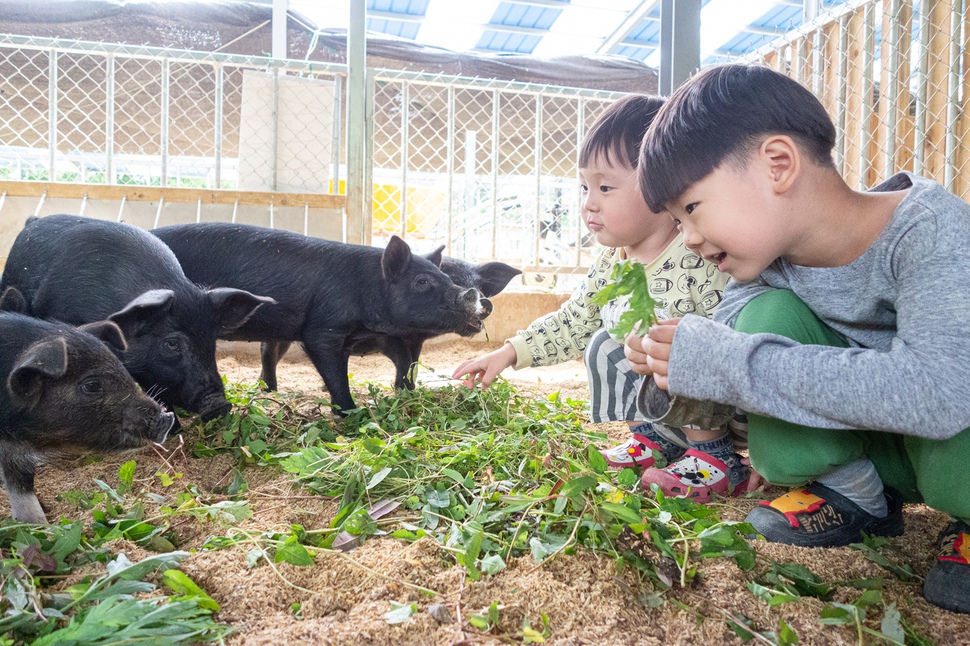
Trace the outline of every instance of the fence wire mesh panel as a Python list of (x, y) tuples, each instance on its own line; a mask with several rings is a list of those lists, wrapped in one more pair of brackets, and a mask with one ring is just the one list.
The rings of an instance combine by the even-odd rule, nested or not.
[(970, 0), (857, 0), (838, 5), (809, 25), (798, 27), (788, 36), (750, 58), (798, 80), (818, 96), (836, 124), (837, 136), (834, 160), (852, 188), (862, 189), (874, 186), (895, 172), (906, 170), (935, 179), (964, 199), (970, 198), (970, 147), (964, 115), (970, 87)]
[(525, 283), (552, 286), (566, 275), (558, 287), (568, 290), (587, 269), (594, 250), (580, 217), (577, 172), (579, 146), (586, 128), (620, 94), (438, 76), (424, 76), (379, 69), (374, 76), (374, 132), (371, 155), (373, 170), (373, 239), (379, 244), (396, 234), (417, 242), (423, 250), (444, 245), (448, 254), (474, 261), (500, 260), (525, 269)]
[(337, 86), (346, 74), (345, 66), (187, 51), (0, 35), (0, 179), (291, 192), (334, 192), (340, 169), (340, 92)]
[[(346, 120), (344, 66), (165, 49), (0, 35), (0, 179), (195, 189), (313, 193), (344, 193)], [(373, 85), (373, 131), (365, 172), (372, 182), (371, 212), (363, 224), (374, 244), (383, 245), (392, 234), (401, 235), (422, 253), (445, 244), (448, 254), (478, 262), (499, 259), (527, 270), (528, 283), (551, 287), (560, 276), (582, 277), (594, 253), (580, 216), (577, 161), (582, 136), (597, 116), (622, 93), (385, 70), (369, 70)], [(562, 280), (557, 288), (568, 290), (575, 281)]]
[(0, 139), (3, 143), (0, 153), (0, 179), (46, 179), (50, 161), (49, 148), (50, 84), (51, 54), (46, 51), (0, 48), (0, 78), (3, 84), (3, 91), (0, 95)]

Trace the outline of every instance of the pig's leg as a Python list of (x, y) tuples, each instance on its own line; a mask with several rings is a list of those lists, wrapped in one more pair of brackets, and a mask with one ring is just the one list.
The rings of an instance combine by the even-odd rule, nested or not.
[(415, 382), (412, 376), (412, 369), (416, 375), (417, 365), (423, 346), (424, 340), (421, 338), (406, 338), (405, 343), (407, 348), (408, 360), (408, 366), (405, 374), (404, 387), (410, 390), (415, 389)]
[(0, 449), (0, 470), (2, 470), (3, 482), (10, 502), (11, 514), (14, 520), (18, 522), (41, 524), (47, 524), (46, 516), (36, 496), (34, 488), (34, 474), (36, 466), (36, 460), (32, 454), (24, 451), (23, 446), (13, 447), (4, 444)]
[(415, 385), (410, 377), (411, 368), (416, 359), (412, 353), (409, 340), (398, 337), (388, 336), (382, 339), (381, 350), (393, 363), (396, 369), (395, 388), (412, 390)]
[(334, 412), (342, 415), (356, 407), (350, 391), (348, 375), (348, 356), (343, 350), (347, 335), (331, 330), (326, 330), (321, 332), (308, 331), (303, 341), (304, 350), (322, 377), (331, 399), (331, 403), (340, 409)]
[(279, 361), (286, 352), (291, 344), (290, 342), (263, 342), (261, 345), (261, 358), (262, 368), (260, 378), (266, 385), (268, 391), (277, 391), (277, 383), (276, 368)]

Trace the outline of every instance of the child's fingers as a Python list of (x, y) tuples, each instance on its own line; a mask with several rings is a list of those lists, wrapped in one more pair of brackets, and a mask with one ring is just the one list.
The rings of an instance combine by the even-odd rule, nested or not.
[(642, 349), (641, 340), (638, 336), (634, 340), (629, 336), (627, 342), (624, 346), (624, 353), (631, 366), (631, 369), (638, 374), (650, 374), (647, 364), (647, 353)]
[(649, 359), (663, 361), (665, 364), (669, 361), (671, 352), (671, 345), (667, 343), (654, 341), (653, 339), (648, 339), (644, 346), (645, 351)]
[(478, 365), (479, 360), (477, 358), (472, 360), (467, 360), (463, 362), (453, 371), (452, 378), (455, 379), (460, 379), (463, 377), (472, 375), (479, 370)]
[(676, 324), (681, 319), (673, 319), (669, 321), (664, 321), (652, 326), (648, 331), (647, 338), (653, 341), (660, 343), (668, 344), (672, 343), (676, 329)]

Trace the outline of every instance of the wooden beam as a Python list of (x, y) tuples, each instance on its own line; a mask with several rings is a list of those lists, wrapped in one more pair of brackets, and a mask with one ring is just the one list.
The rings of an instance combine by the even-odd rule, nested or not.
[(952, 6), (952, 0), (942, 0), (932, 3), (929, 15), (929, 29), (930, 35), (928, 48), (929, 66), (927, 71), (926, 126), (924, 141), (915, 143), (924, 147), (924, 175), (943, 183), (945, 172), (945, 156), (947, 117), (948, 80), (949, 73), (948, 54), (950, 44), (950, 14)]
[(286, 207), (293, 206), (326, 209), (345, 209), (347, 200), (346, 195), (217, 190), (119, 185), (77, 184), (22, 181), (0, 181), (0, 193), (6, 191), (7, 197), (41, 197), (46, 193), (47, 199), (80, 199), (117, 201), (123, 198), (129, 201), (157, 202), (164, 197), (166, 203), (177, 203), (232, 204)]

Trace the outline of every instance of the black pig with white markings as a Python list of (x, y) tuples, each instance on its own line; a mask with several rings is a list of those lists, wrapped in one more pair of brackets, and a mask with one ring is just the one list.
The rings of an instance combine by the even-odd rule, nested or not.
[[(393, 336), (365, 331), (351, 335), (348, 341), (346, 350), (349, 355), (365, 355), (379, 352), (390, 358), (396, 368), (395, 387), (401, 389), (414, 389), (412, 370), (418, 361), (425, 342), (437, 335), (416, 332), (399, 336)], [(477, 265), (453, 258), (441, 256), (443, 246), (427, 256), (433, 262), (440, 263), (440, 268), (457, 286), (477, 289), (482, 295), (481, 303), (483, 307), (481, 319), (485, 318), (492, 312), (492, 303), (487, 299), (502, 291), (515, 276), (521, 274), (520, 270), (501, 262), (490, 262)], [(471, 336), (481, 331), (481, 325), (465, 323), (450, 331), (463, 336)], [(275, 356), (277, 361), (287, 350), (287, 345), (263, 350), (264, 361)]]
[(83, 451), (108, 452), (135, 448), (150, 442), (164, 442), (176, 418), (142, 392), (109, 347), (124, 351), (125, 341), (119, 326), (107, 321), (94, 322), (77, 328), (61, 323), (40, 320), (19, 313), (27, 303), (16, 291), (8, 288), (0, 302), (0, 329), (0, 436), (0, 475), (9, 499), (13, 519), (19, 522), (46, 523), (46, 517), (34, 491), (35, 470), (46, 455)]
[(13, 244), (0, 283), (0, 289), (15, 287), (25, 296), (28, 315), (79, 325), (107, 318), (122, 328), (128, 347), (117, 354), (128, 371), (147, 392), (165, 404), (200, 413), (204, 420), (220, 417), (230, 410), (215, 359), (216, 337), (243, 324), (260, 306), (273, 300), (238, 289), (224, 288), (203, 290), (186, 278), (175, 256), (163, 243), (145, 231), (126, 224), (69, 215), (54, 215), (29, 219)]
[(241, 327), (220, 336), (225, 339), (264, 342), (262, 379), (272, 391), (277, 387), (275, 371), (279, 349), (299, 341), (323, 379), (338, 414), (355, 408), (348, 381), (348, 342), (355, 334), (366, 333), (400, 337), (416, 333), (434, 336), (465, 326), (481, 329), (482, 306), (478, 290), (458, 287), (431, 259), (413, 254), (405, 242), (394, 235), (385, 249), (335, 242), (262, 227), (223, 223), (206, 223), (163, 227), (152, 232), (173, 250), (188, 278), (202, 285), (241, 288), (272, 297), (277, 303), (261, 309)]

